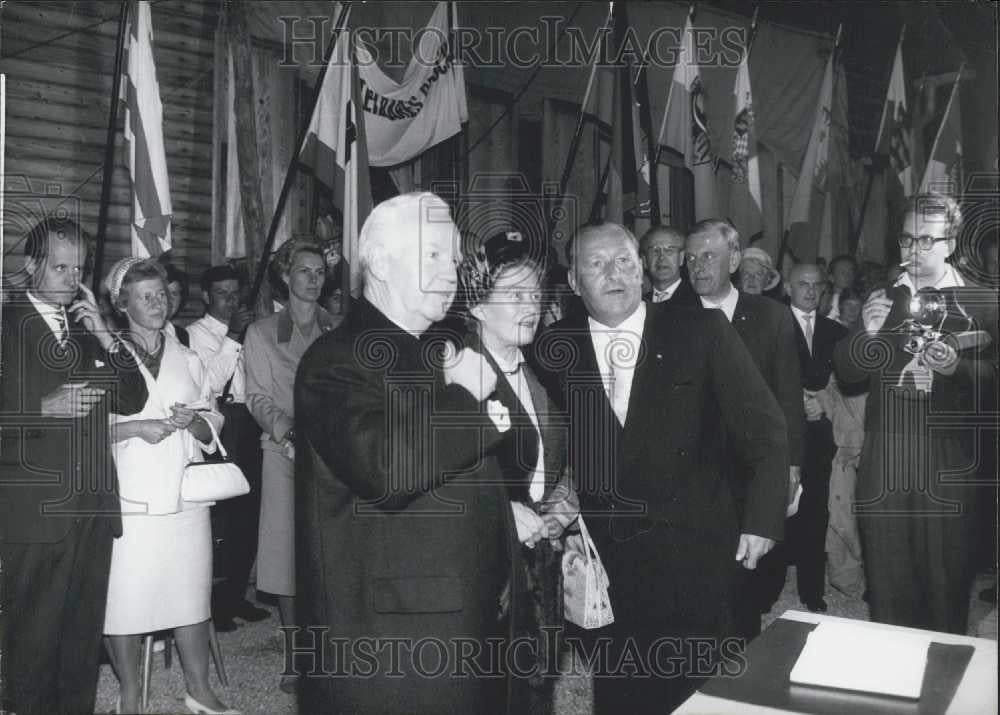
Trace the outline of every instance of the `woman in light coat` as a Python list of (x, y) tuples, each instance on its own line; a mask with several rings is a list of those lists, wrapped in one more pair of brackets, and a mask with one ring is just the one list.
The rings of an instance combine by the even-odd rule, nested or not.
[[(262, 430), (261, 438), (263, 455), (261, 509), (257, 561), (257, 589), (277, 596), (282, 625), (295, 626), (294, 602), (295, 590), (294, 515), (294, 421), (293, 391), (296, 370), (303, 353), (320, 335), (333, 329), (338, 321), (318, 304), (325, 280), (326, 264), (322, 251), (316, 244), (304, 239), (295, 239), (284, 243), (275, 256), (272, 268), (289, 294), (284, 309), (252, 324), (248, 329), (244, 345), (246, 372), (246, 399), (248, 408)], [(283, 677), (280, 686), (286, 693), (294, 690), (294, 677)]]
[(186, 464), (202, 460), (201, 451), (215, 451), (210, 423), (218, 433), (224, 420), (209, 401), (210, 389), (198, 356), (164, 331), (168, 310), (165, 270), (156, 261), (127, 258), (115, 263), (107, 280), (112, 304), (127, 322), (126, 343), (138, 359), (150, 396), (140, 414), (113, 417), (113, 453), (117, 468), (124, 534), (114, 542), (104, 630), (121, 685), (117, 711), (131, 713), (140, 712), (140, 688), (138, 662), (142, 634), (173, 628), (187, 684), (185, 704), (192, 713), (237, 712), (227, 709), (210, 688), (208, 678), (210, 600), (212, 568), (211, 531), (208, 504), (185, 502), (181, 497), (181, 483)]

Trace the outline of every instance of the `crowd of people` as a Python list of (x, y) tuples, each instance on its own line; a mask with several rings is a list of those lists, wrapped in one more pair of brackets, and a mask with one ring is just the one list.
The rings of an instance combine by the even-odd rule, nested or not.
[[(982, 280), (996, 265), (996, 246), (974, 268), (953, 258), (962, 237), (961, 208), (943, 194), (916, 195), (905, 205), (896, 274), (844, 255), (823, 264), (796, 263), (783, 278), (767, 251), (749, 245), (725, 219), (700, 221), (688, 231), (656, 226), (640, 237), (613, 222), (582, 226), (566, 245), (565, 285), (554, 280), (544, 240), (510, 226), (468, 246), (439, 196), (411, 192), (380, 203), (364, 223), (358, 246), (364, 289), (343, 316), (322, 307), (330, 271), (323, 250), (309, 239), (288, 239), (271, 259), (282, 309), (258, 319), (248, 308), (242, 275), (230, 265), (212, 266), (200, 279), (205, 316), (184, 327), (174, 322), (189, 297), (187, 275), (154, 259), (125, 258), (113, 265), (104, 280), (107, 308), (82, 283), (91, 242), (75, 222), (51, 216), (25, 238), (27, 288), (4, 297), (0, 543), (7, 628), (1, 651), (5, 703), (19, 714), (92, 712), (102, 641), (120, 683), (117, 712), (141, 712), (139, 654), (142, 635), (170, 629), (178, 645), (192, 713), (233, 713), (212, 689), (208, 676), (210, 637), (271, 615), (248, 598), (249, 586), (276, 597), (292, 667), (275, 680), (308, 713), (551, 713), (561, 648), (578, 647), (593, 671), (595, 713), (670, 712), (713, 674), (738, 674), (739, 656), (777, 600), (792, 564), (799, 599), (811, 612), (827, 611), (827, 586), (868, 601), (873, 621), (964, 634), (984, 508), (994, 514), (997, 350), (997, 291)], [(182, 498), (185, 467), (210, 458), (221, 446), (241, 469), (250, 492), (211, 505)], [(598, 625), (570, 614), (579, 607), (606, 616)]]

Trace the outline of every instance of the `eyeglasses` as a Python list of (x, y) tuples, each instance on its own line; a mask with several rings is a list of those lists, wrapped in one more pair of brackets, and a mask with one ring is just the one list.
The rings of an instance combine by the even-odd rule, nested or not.
[(719, 260), (720, 256), (711, 252), (706, 252), (696, 256), (687, 252), (685, 256), (685, 260), (689, 267), (693, 268), (700, 265), (705, 266), (713, 265)]
[(935, 243), (942, 242), (950, 240), (949, 236), (940, 238), (929, 235), (923, 235), (915, 237), (907, 233), (899, 234), (897, 241), (900, 248), (909, 249), (915, 242), (921, 251), (927, 251), (931, 249)]

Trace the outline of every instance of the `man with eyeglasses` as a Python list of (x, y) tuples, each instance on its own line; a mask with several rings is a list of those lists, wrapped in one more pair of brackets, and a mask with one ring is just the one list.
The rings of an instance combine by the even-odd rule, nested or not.
[[(899, 242), (903, 273), (889, 291), (875, 291), (863, 307), (861, 325), (836, 347), (835, 362), (840, 380), (847, 382), (869, 381), (865, 420), (866, 434), (859, 467), (855, 507), (861, 532), (872, 621), (965, 634), (977, 534), (976, 506), (987, 490), (977, 489), (976, 478), (981, 455), (977, 453), (977, 433), (982, 429), (996, 429), (995, 394), (997, 322), (996, 292), (971, 286), (946, 260), (954, 253), (963, 217), (956, 201), (947, 196), (928, 192), (907, 199)], [(924, 289), (938, 290), (947, 302), (947, 317), (940, 322), (943, 339), (929, 341), (923, 349), (914, 346), (906, 329), (912, 295)], [(963, 346), (958, 339), (974, 336), (977, 330), (990, 335)]]
[(676, 305), (698, 306), (698, 300), (690, 284), (683, 275), (685, 235), (673, 227), (663, 226), (653, 226), (640, 238), (640, 255), (651, 284), (651, 290), (643, 296), (643, 300), (653, 303), (672, 301)]

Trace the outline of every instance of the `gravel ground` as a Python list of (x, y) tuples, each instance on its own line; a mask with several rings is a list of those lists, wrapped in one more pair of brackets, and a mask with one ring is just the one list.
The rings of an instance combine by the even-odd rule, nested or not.
[[(219, 684), (213, 667), (212, 681), (217, 693), (224, 702), (248, 715), (279, 715), (297, 713), (295, 698), (278, 690), (279, 675), (283, 662), (282, 639), (276, 609), (272, 608), (272, 617), (259, 623), (242, 625), (236, 632), (218, 634), (230, 685), (224, 688)], [(161, 652), (154, 655), (150, 702), (150, 713), (184, 713), (183, 697), (185, 689), (179, 659), (175, 656), (173, 667), (168, 671), (164, 666)], [(589, 715), (592, 710), (590, 677), (586, 675), (564, 675), (556, 686), (556, 714), (561, 715)], [(970, 598), (970, 634), (997, 639), (997, 611), (977, 598), (980, 590), (995, 584), (996, 576), (983, 574), (976, 579)], [(868, 620), (868, 607), (862, 600), (849, 598), (828, 587), (826, 598), (831, 615)], [(97, 705), (97, 713), (112, 713), (118, 689), (116, 679), (108, 665), (101, 667)], [(804, 610), (795, 595), (794, 570), (790, 568), (783, 595), (771, 613), (764, 616), (764, 627), (788, 609)], [(572, 663), (573, 653), (565, 653), (562, 672), (583, 671), (582, 665)]]

